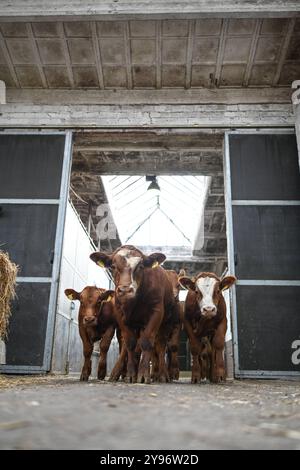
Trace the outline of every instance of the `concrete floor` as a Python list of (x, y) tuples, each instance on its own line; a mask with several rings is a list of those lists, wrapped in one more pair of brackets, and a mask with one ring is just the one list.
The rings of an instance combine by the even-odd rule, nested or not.
[(224, 385), (192, 385), (185, 379), (172, 384), (143, 385), (92, 381), (88, 383), (79, 383), (77, 379), (53, 376), (42, 378), (18, 378), (0, 376), (0, 449), (7, 449), (152, 449), (296, 449), (300, 450), (300, 383), (277, 381), (238, 381)]

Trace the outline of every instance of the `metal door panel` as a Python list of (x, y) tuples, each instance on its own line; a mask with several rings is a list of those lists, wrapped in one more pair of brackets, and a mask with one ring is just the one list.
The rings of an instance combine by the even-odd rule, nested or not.
[(239, 279), (280, 280), (300, 280), (300, 206), (233, 206), (232, 212), (233, 217), (235, 252), (235, 260), (236, 264), (235, 269), (236, 274)]
[(13, 314), (11, 318), (9, 339), (6, 345), (6, 361), (8, 365), (25, 366), (38, 366), (42, 367), (43, 363), (46, 334), (47, 319), (51, 285), (47, 283), (20, 283), (17, 288), (17, 297), (13, 305)]
[(0, 136), (0, 205), (2, 209), (0, 216), (0, 243), (2, 249), (10, 253), (11, 259), (19, 265), (17, 298), (13, 305), (8, 338), (6, 344), (6, 363), (0, 367), (0, 371), (11, 373), (28, 373), (45, 372), (50, 369), (54, 326), (65, 214), (67, 202), (71, 156), (71, 132), (45, 132), (29, 131), (21, 133), (5, 130)]
[(247, 131), (226, 132), (225, 139), (225, 185), (229, 272), (237, 276), (238, 280), (232, 291), (231, 297), (235, 370), (236, 377), (253, 377), (262, 376), (279, 377), (300, 376), (300, 361), (293, 361), (293, 345), (300, 335), (300, 318), (299, 314), (300, 292), (300, 178), (295, 134), (293, 130), (275, 130)]
[(232, 200), (300, 200), (300, 176), (298, 162), (295, 158), (297, 151), (296, 139), (291, 137), (291, 135), (278, 135), (274, 134), (266, 135), (244, 135), (230, 135), (229, 150), (230, 154), (235, 156), (231, 161), (231, 176)]
[(242, 339), (239, 343), (239, 361), (241, 370), (289, 371), (299, 371), (299, 365), (293, 363), (292, 358), (294, 351), (292, 347), (295, 340), (299, 339), (299, 316), (300, 294), (300, 286), (252, 286), (240, 285), (237, 290), (238, 334)]
[(0, 217), (0, 239), (3, 244), (2, 249), (8, 252), (13, 260), (20, 267), (18, 275), (22, 277), (52, 277), (52, 272), (58, 211), (58, 205), (18, 204), (1, 204), (2, 209)]
[(58, 199), (60, 196), (61, 178), (65, 140), (65, 135), (34, 135), (29, 133), (26, 135), (1, 135), (0, 142), (0, 199), (4, 198), (37, 199)]

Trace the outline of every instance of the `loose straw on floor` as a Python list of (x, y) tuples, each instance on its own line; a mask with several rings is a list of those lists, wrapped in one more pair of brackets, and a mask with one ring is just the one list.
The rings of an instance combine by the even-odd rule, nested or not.
[(0, 339), (5, 339), (7, 335), (8, 331), (9, 319), (11, 312), (11, 302), (15, 295), (16, 280), (18, 269), (17, 265), (10, 261), (8, 254), (0, 250)]

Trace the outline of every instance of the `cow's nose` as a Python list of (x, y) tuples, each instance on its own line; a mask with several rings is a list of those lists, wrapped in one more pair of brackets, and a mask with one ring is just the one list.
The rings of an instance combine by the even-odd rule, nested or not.
[(132, 286), (118, 286), (117, 288), (117, 292), (120, 296), (121, 295), (132, 293), (134, 292), (134, 290)]
[(88, 324), (89, 323), (93, 323), (95, 321), (95, 317), (93, 316), (87, 316), (85, 317), (84, 318), (84, 323)]
[(205, 315), (212, 315), (216, 314), (217, 309), (216, 306), (212, 305), (210, 306), (206, 306), (201, 309), (202, 314)]

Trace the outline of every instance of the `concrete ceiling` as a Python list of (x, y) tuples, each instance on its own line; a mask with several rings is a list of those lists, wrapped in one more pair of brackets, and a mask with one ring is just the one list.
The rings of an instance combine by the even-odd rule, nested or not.
[(267, 86), (289, 86), (300, 74), (300, 18), (229, 19), (209, 18), (208, 19), (176, 20), (81, 21), (0, 22), (0, 78), (11, 88), (122, 89), (218, 87)]

